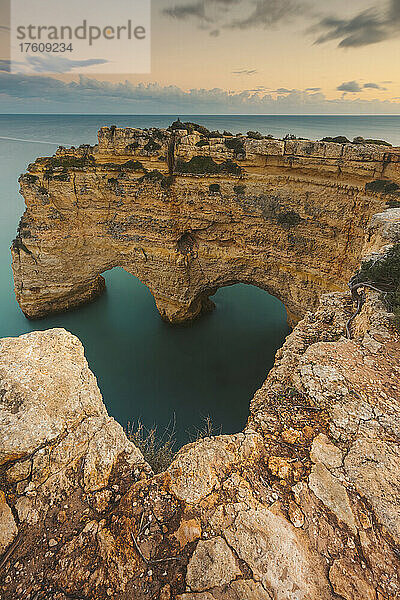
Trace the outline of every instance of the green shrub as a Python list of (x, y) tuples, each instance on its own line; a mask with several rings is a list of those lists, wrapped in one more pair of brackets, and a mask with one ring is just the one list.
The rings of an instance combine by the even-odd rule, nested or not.
[(140, 184), (142, 182), (150, 182), (155, 183), (159, 182), (161, 183), (165, 178), (164, 174), (157, 170), (153, 170), (151, 171), (147, 171), (139, 180)]
[(148, 152), (155, 152), (161, 149), (162, 146), (156, 142), (151, 138), (150, 138), (147, 143), (144, 147), (144, 150)]
[(94, 164), (95, 160), (93, 156), (89, 155), (90, 156), (80, 157), (71, 156), (51, 157), (46, 161), (46, 165), (48, 169), (52, 168), (53, 169), (61, 167), (62, 168), (83, 168), (90, 165)]
[(38, 180), (39, 179), (38, 176), (36, 176), (30, 173), (26, 173), (22, 175), (21, 178), (24, 182), (31, 185), (36, 183)]
[(400, 185), (390, 180), (375, 180), (370, 182), (365, 185), (365, 190), (368, 191), (384, 194), (400, 194)]
[(190, 134), (196, 131), (205, 137), (209, 137), (210, 131), (205, 127), (195, 123), (190, 122), (182, 123), (179, 118), (169, 127), (169, 130), (184, 129)]
[(218, 184), (211, 184), (209, 187), (209, 192), (212, 193), (220, 193), (221, 189), (220, 185)]
[(260, 132), (256, 131), (248, 131), (247, 133), (247, 137), (251, 139), (261, 140), (265, 138), (264, 137)]
[(386, 204), (387, 207), (390, 208), (400, 208), (400, 200), (398, 200), (390, 199)]
[(361, 268), (351, 282), (352, 286), (358, 283), (369, 283), (385, 292), (385, 298), (390, 308), (396, 315), (397, 324), (400, 325), (400, 243), (397, 243), (388, 250), (385, 255), (379, 257), (362, 263)]
[(279, 224), (280, 224), (285, 227), (291, 227), (296, 226), (303, 220), (297, 212), (291, 210), (291, 211), (284, 212), (280, 212), (278, 213), (276, 218)]
[(209, 133), (209, 137), (212, 138), (222, 138), (223, 136), (218, 130), (214, 130)]
[(236, 195), (241, 196), (245, 194), (246, 186), (244, 185), (237, 185), (233, 188)]
[(129, 144), (126, 147), (125, 145), (125, 150), (132, 151), (136, 150), (139, 146), (139, 143), (136, 141)]
[(382, 145), (388, 147), (392, 147), (392, 144), (383, 140), (370, 139), (370, 138), (365, 139), (361, 136), (360, 136), (353, 138), (353, 143), (356, 144), (363, 144)]
[(341, 144), (346, 144), (351, 143), (349, 139), (347, 137), (343, 136), (337, 136), (335, 137), (326, 137), (322, 138), (321, 142), (331, 142)]
[(227, 148), (234, 151), (236, 157), (240, 155), (245, 156), (245, 150), (244, 143), (243, 139), (239, 137), (229, 139), (225, 139), (224, 143)]
[(140, 170), (145, 172), (147, 170), (146, 169), (143, 164), (139, 161), (135, 160), (129, 160), (121, 165), (122, 170), (123, 169), (127, 169), (135, 171), (139, 171)]

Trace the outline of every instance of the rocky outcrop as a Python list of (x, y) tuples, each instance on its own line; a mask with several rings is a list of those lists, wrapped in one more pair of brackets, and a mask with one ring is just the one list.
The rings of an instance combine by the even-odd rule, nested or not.
[[(307, 313), (278, 352), (275, 365), (251, 403), (248, 424), (242, 433), (203, 439), (181, 449), (166, 472), (154, 476), (138, 450), (126, 438), (120, 426), (107, 416), (95, 379), (88, 369), (79, 340), (63, 330), (31, 333), (15, 339), (3, 339), (0, 344), (1, 411), (0, 432), (1, 481), (0, 508), (0, 592), (4, 600), (24, 599), (145, 600), (393, 600), (400, 596), (400, 377), (400, 338), (393, 318), (377, 292), (368, 291), (365, 303), (352, 325), (352, 340), (345, 337), (345, 326), (354, 309), (350, 293), (336, 292), (323, 295), (316, 311)], [(374, 217), (366, 238), (372, 252), (382, 251), (382, 244), (400, 240), (400, 209)]]
[[(291, 321), (298, 321), (308, 309), (317, 307), (321, 293), (343, 289), (363, 253), (366, 226), (372, 215), (383, 210), (387, 201), (392, 199), (400, 179), (400, 156), (397, 149), (305, 141), (257, 140), (241, 136), (209, 137), (197, 131), (102, 128), (97, 146), (66, 150), (60, 148), (54, 157), (38, 159), (19, 180), (27, 208), (12, 247), (15, 292), (21, 308), (29, 318), (38, 318), (57, 311), (63, 311), (94, 299), (105, 289), (102, 273), (119, 265), (149, 286), (163, 319), (175, 323), (193, 318), (212, 307), (209, 297), (220, 287), (239, 282), (256, 285), (279, 298), (286, 306)], [(378, 185), (382, 180), (393, 185)]]

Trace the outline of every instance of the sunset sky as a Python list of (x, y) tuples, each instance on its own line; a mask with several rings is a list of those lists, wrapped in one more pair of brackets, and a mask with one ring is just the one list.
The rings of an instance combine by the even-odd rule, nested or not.
[(74, 66), (67, 75), (13, 75), (8, 72), (8, 2), (1, 0), (1, 21), (0, 112), (124, 112), (239, 113), (291, 114), (314, 113), (381, 113), (400, 114), (400, 0), (229, 0), (152, 0), (152, 69), (149, 75), (111, 75), (79, 76)]

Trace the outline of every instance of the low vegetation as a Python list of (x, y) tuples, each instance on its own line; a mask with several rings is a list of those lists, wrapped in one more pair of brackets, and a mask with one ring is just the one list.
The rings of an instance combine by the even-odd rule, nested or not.
[(210, 156), (196, 156), (186, 162), (179, 158), (176, 165), (176, 172), (183, 174), (196, 174), (200, 175), (205, 174), (228, 174), (241, 175), (241, 168), (235, 162), (228, 160), (220, 164), (216, 163)]
[(386, 194), (391, 194), (400, 195), (400, 185), (390, 180), (375, 180), (370, 182), (365, 185), (365, 190), (377, 193)]
[(384, 255), (370, 260), (363, 263), (360, 269), (351, 282), (352, 287), (362, 283), (370, 284), (379, 289), (384, 293), (384, 297), (389, 307), (395, 313), (397, 325), (400, 326), (400, 242), (390, 248)]
[(284, 227), (290, 228), (298, 225), (302, 220), (302, 219), (298, 213), (292, 210), (285, 212), (279, 212), (276, 217), (277, 222)]
[(352, 144), (365, 145), (369, 144), (376, 145), (381, 145), (389, 147), (392, 147), (392, 144), (384, 140), (371, 139), (369, 138), (365, 139), (361, 136), (358, 136), (353, 139), (353, 141), (350, 140), (345, 136), (328, 137), (330, 136), (322, 138), (321, 142), (331, 142), (341, 144)]
[(225, 139), (224, 143), (227, 148), (233, 151), (236, 157), (243, 156), (245, 156), (245, 150), (243, 138), (239, 137), (233, 137), (235, 138)]
[(128, 423), (126, 430), (127, 437), (141, 452), (144, 458), (156, 474), (164, 471), (169, 467), (173, 460), (176, 453), (174, 449), (176, 442), (175, 429), (174, 425), (166, 427), (163, 433), (159, 434), (156, 425), (148, 429), (139, 421), (136, 423)]

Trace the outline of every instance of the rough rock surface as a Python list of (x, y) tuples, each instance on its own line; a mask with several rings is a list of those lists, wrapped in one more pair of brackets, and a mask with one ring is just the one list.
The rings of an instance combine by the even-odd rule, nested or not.
[[(345, 337), (345, 325), (354, 309), (349, 293), (333, 292), (321, 295), (319, 307), (306, 313), (276, 355), (275, 365), (251, 402), (248, 424), (242, 433), (206, 438), (181, 449), (166, 472), (154, 476), (138, 450), (126, 438), (120, 426), (108, 417), (95, 381), (87, 366), (80, 341), (63, 330), (51, 330), (0, 341), (0, 552), (0, 595), (3, 600), (150, 600), (394, 600), (400, 597), (400, 337), (393, 318), (376, 292), (368, 291), (364, 306), (352, 325), (352, 340)], [(360, 252), (376, 253), (400, 238), (400, 209), (392, 209), (374, 217), (359, 244)], [(115, 155), (115, 140), (109, 139), (110, 153)]]
[[(321, 293), (343, 289), (358, 263), (365, 240), (365, 230), (370, 217), (383, 209), (390, 195), (365, 186), (383, 178), (400, 183), (400, 156), (396, 149), (302, 141), (259, 140), (232, 137), (204, 139), (197, 133), (189, 135), (184, 129), (174, 131), (104, 128), (99, 131), (99, 145), (72, 150), (59, 149), (54, 157), (38, 159), (20, 179), (22, 193), (27, 207), (12, 248), (16, 297), (27, 317), (35, 318), (74, 307), (94, 299), (105, 289), (102, 273), (118, 265), (136, 276), (150, 288), (161, 316), (171, 322), (185, 321), (212, 307), (209, 297), (220, 287), (241, 282), (260, 286), (283, 301), (293, 322), (304, 316), (307, 310), (317, 307)], [(191, 159), (199, 161), (195, 169), (191, 165)]]

